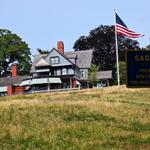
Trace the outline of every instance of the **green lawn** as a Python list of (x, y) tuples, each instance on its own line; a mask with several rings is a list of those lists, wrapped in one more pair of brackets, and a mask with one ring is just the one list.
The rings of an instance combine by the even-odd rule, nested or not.
[(0, 150), (66, 150), (110, 150), (123, 150), (121, 149), (130, 150), (150, 150), (150, 89), (128, 89), (123, 86), (118, 87), (112, 87), (100, 89), (83, 90), (79, 91), (69, 92), (53, 93), (39, 94), (21, 95), (9, 97), (0, 97)]

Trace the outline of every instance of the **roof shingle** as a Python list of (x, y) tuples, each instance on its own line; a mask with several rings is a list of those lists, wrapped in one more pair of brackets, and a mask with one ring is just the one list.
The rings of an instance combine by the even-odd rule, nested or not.
[(28, 76), (18, 76), (14, 78), (10, 77), (6, 77), (0, 78), (0, 86), (4, 86), (13, 85), (18, 85), (22, 82), (21, 81), (28, 78)]

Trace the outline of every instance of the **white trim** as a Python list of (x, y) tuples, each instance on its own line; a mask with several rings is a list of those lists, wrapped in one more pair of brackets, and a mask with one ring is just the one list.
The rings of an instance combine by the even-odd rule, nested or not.
[(31, 79), (27, 80), (25, 80), (21, 82), (20, 86), (26, 86), (31, 85)]
[(36, 78), (31, 80), (31, 85), (40, 84), (47, 84), (58, 83), (62, 83), (61, 79), (59, 78)]
[(3, 92), (7, 92), (7, 86), (0, 86), (0, 92), (2, 93)]

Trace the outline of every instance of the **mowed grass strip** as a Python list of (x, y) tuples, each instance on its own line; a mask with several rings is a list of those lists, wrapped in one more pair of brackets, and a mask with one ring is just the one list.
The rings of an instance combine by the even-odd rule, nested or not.
[(140, 149), (149, 150), (150, 146), (150, 89), (128, 89), (123, 86), (118, 87), (109, 87), (109, 88), (85, 90), (70, 92), (50, 93), (36, 94), (12, 96), (13, 97), (0, 97), (0, 149), (7, 150), (28, 150), (36, 149), (45, 150), (49, 149), (56, 150), (66, 150), (70, 149), (77, 150), (81, 149), (82, 150), (119, 149)]

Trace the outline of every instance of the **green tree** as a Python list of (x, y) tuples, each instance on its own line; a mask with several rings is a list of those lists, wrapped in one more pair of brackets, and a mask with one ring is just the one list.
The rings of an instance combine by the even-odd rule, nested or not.
[(149, 50), (150, 50), (150, 45), (146, 46), (146, 49)]
[(122, 61), (119, 62), (119, 66), (120, 80), (120, 84), (126, 84), (126, 62)]
[[(81, 36), (75, 43), (73, 48), (77, 51), (78, 50), (82, 50), (93, 49), (93, 63), (97, 65), (97, 67), (98, 65), (100, 70), (112, 70), (113, 72), (113, 77), (115, 77), (116, 67), (115, 68), (116, 60), (115, 41), (115, 33), (114, 26), (104, 26), (102, 25), (90, 31), (90, 32), (88, 36)], [(137, 41), (133, 40), (121, 35), (118, 35), (118, 39), (119, 57), (119, 61), (125, 61), (125, 51), (128, 50), (133, 49), (131, 50), (140, 49), (139, 44)]]
[(21, 74), (25, 74), (29, 73), (31, 61), (30, 54), (31, 56), (30, 49), (28, 47), (27, 43), (23, 41), (22, 40), (19, 36), (6, 29), (0, 29), (0, 76), (8, 76), (10, 74), (11, 64), (16, 63), (18, 64), (19, 72)]
[(88, 71), (88, 83), (89, 81), (90, 85), (95, 86), (95, 85), (98, 81), (96, 76), (97, 74), (98, 68), (99, 67), (94, 64), (91, 64), (91, 66)]
[(39, 48), (37, 48), (38, 53), (41, 54), (48, 54), (50, 52), (48, 50), (44, 50)]

